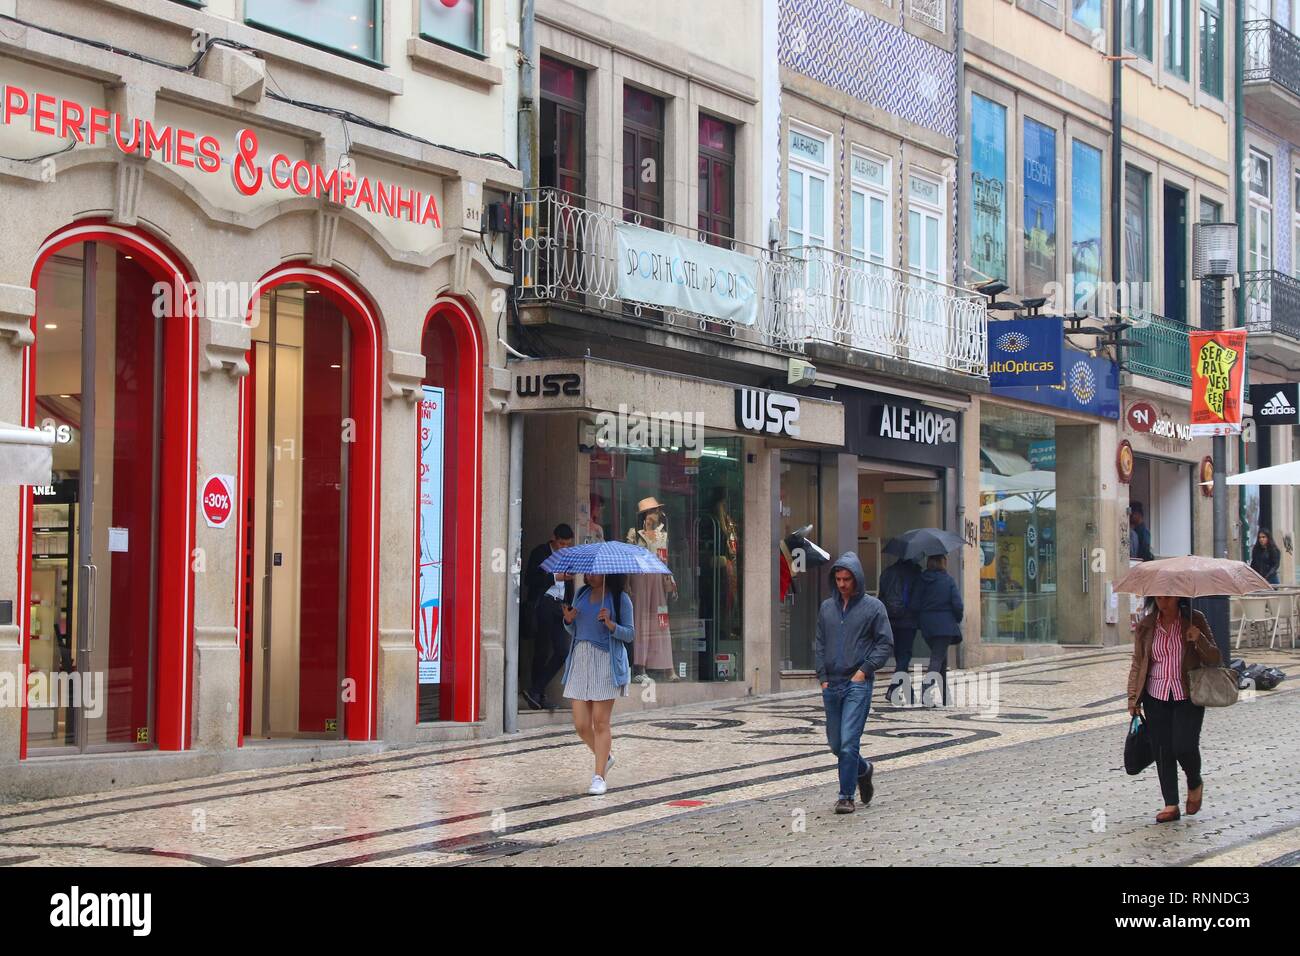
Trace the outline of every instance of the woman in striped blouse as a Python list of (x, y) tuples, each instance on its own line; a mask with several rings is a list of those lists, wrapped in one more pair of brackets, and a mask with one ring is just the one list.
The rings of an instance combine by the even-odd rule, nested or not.
[(1192, 611), (1187, 597), (1156, 597), (1147, 599), (1147, 613), (1135, 630), (1133, 656), (1128, 679), (1127, 695), (1129, 715), (1142, 715), (1148, 726), (1165, 806), (1156, 816), (1157, 823), (1180, 819), (1178, 769), (1180, 764), (1187, 777), (1188, 790), (1186, 811), (1190, 816), (1200, 811), (1203, 795), (1199, 741), (1205, 708), (1191, 702), (1189, 672), (1201, 666), (1218, 666), (1221, 656), (1204, 615)]

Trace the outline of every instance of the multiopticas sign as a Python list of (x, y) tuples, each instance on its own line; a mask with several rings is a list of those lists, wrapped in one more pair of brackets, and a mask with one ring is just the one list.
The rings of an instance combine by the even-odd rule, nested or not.
[(997, 374), (1023, 375), (1032, 372), (1054, 372), (1058, 365), (1052, 361), (1044, 361), (1038, 362), (1010, 360), (991, 362), (989, 366), (990, 373)]
[(253, 197), (267, 185), (273, 190), (314, 198), (329, 198), (331, 202), (398, 220), (441, 228), (436, 199), (421, 192), (353, 174), (349, 165), (333, 170), (279, 153), (264, 161), (256, 131), (239, 129), (230, 160), (219, 138), (176, 126), (157, 124), (149, 120), (129, 119), (113, 111), (97, 107), (89, 109), (73, 100), (5, 84), (0, 117), (7, 126), (26, 116), (33, 132), (90, 146), (115, 146), (121, 153), (149, 158), (174, 167), (216, 174), (228, 160), (235, 189), (243, 196)]

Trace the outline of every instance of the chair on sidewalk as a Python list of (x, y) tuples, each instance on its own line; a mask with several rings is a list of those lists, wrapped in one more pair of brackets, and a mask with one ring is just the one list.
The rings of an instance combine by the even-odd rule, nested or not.
[(1279, 613), (1282, 601), (1278, 596), (1258, 595), (1246, 595), (1239, 598), (1240, 618), (1236, 639), (1235, 649), (1239, 649), (1246, 625), (1250, 624), (1253, 634), (1257, 625), (1271, 625), (1269, 649), (1275, 647), (1279, 620)]

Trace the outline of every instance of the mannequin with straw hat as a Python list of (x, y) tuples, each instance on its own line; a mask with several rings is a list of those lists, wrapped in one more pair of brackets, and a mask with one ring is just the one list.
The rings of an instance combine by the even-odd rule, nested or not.
[[(629, 576), (629, 584), (635, 617), (635, 638), (633, 648), (633, 681), (644, 682), (647, 670), (665, 671), (669, 682), (680, 679), (673, 668), (671, 638), (669, 624), (668, 599), (676, 597), (676, 584), (672, 575), (638, 574)], [(646, 548), (667, 564), (668, 560), (668, 537), (663, 505), (652, 496), (638, 501), (636, 526), (629, 530), (627, 542)]]

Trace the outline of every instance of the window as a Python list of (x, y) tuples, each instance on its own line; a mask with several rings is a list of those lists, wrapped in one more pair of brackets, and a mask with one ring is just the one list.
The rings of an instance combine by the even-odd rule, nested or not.
[(943, 32), (945, 28), (944, 11), (946, 0), (910, 0), (909, 7), (909, 16), (938, 31)]
[[(631, 86), (624, 86), (623, 110), (623, 203), (626, 218), (630, 219), (637, 213), (655, 220), (662, 220), (664, 199), (662, 178), (664, 117), (665, 107), (664, 100), (650, 93)], [(657, 227), (657, 223), (642, 221), (642, 225)]]
[(1272, 269), (1271, 241), (1272, 237), (1272, 205), (1271, 160), (1264, 154), (1252, 149), (1249, 156), (1249, 172), (1247, 220), (1248, 238), (1246, 271), (1264, 271)]
[(1199, 0), (1199, 29), (1200, 33), (1199, 50), (1200, 87), (1205, 92), (1222, 100), (1223, 92), (1223, 61), (1222, 0)]
[(1149, 61), (1152, 59), (1152, 33), (1151, 0), (1124, 0), (1123, 19), (1124, 45), (1126, 49), (1136, 53), (1141, 57)]
[(1165, 0), (1164, 19), (1164, 67), (1166, 71), (1184, 79), (1189, 79), (1188, 48), (1188, 0)]
[(540, 75), (542, 97), (539, 152), (539, 181), (541, 186), (556, 188), (577, 195), (584, 192), (585, 114), (585, 72), (575, 66), (542, 56)]
[(1125, 176), (1124, 225), (1125, 251), (1125, 278), (1128, 290), (1128, 300), (1125, 304), (1131, 309), (1141, 311), (1149, 310), (1151, 306), (1148, 289), (1150, 268), (1149, 252), (1150, 248), (1148, 215), (1149, 211), (1149, 173), (1128, 166)]
[(1300, 169), (1293, 170), (1293, 188), (1292, 195), (1293, 203), (1292, 226), (1293, 239), (1292, 252), (1292, 265), (1293, 275), (1300, 277), (1300, 245), (1296, 244), (1300, 242)]
[(830, 190), (830, 137), (793, 128), (789, 130), (788, 150), (789, 160), (787, 246), (796, 249), (806, 246), (824, 247), (828, 232), (829, 207), (826, 198)]
[(856, 259), (880, 265), (888, 265), (888, 211), (890, 203), (889, 163), (887, 159), (866, 152), (855, 147), (851, 156), (851, 255)]
[(246, 20), (254, 25), (361, 59), (377, 62), (381, 57), (378, 0), (245, 0)]
[(1055, 282), (1057, 269), (1056, 184), (1056, 131), (1050, 127), (1027, 117), (1024, 121), (1023, 147), (1024, 205), (1023, 211), (1024, 253), (1024, 287), (1026, 294), (1034, 296), (1045, 294), (1048, 285)]
[(972, 176), (972, 205), (970, 247), (970, 267), (979, 279), (1007, 280), (1006, 107), (973, 93), (971, 98)]
[(482, 32), (483, 0), (420, 0), (420, 35), (436, 42), (477, 54), (482, 55)]
[(943, 188), (940, 182), (927, 177), (913, 174), (909, 180), (909, 267), (915, 275), (942, 282), (946, 278), (941, 255), (943, 224)]
[(698, 224), (703, 240), (718, 245), (725, 245), (725, 239), (734, 238), (735, 126), (724, 121), (701, 113), (699, 117), (698, 198)]
[(1071, 218), (1070, 227), (1072, 284), (1074, 289), (1074, 307), (1078, 310), (1096, 312), (1095, 303), (1101, 275), (1102, 251), (1102, 150), (1075, 139), (1072, 143), (1071, 178)]
[(1071, 0), (1071, 16), (1074, 21), (1086, 29), (1094, 31), (1102, 29), (1102, 0)]

